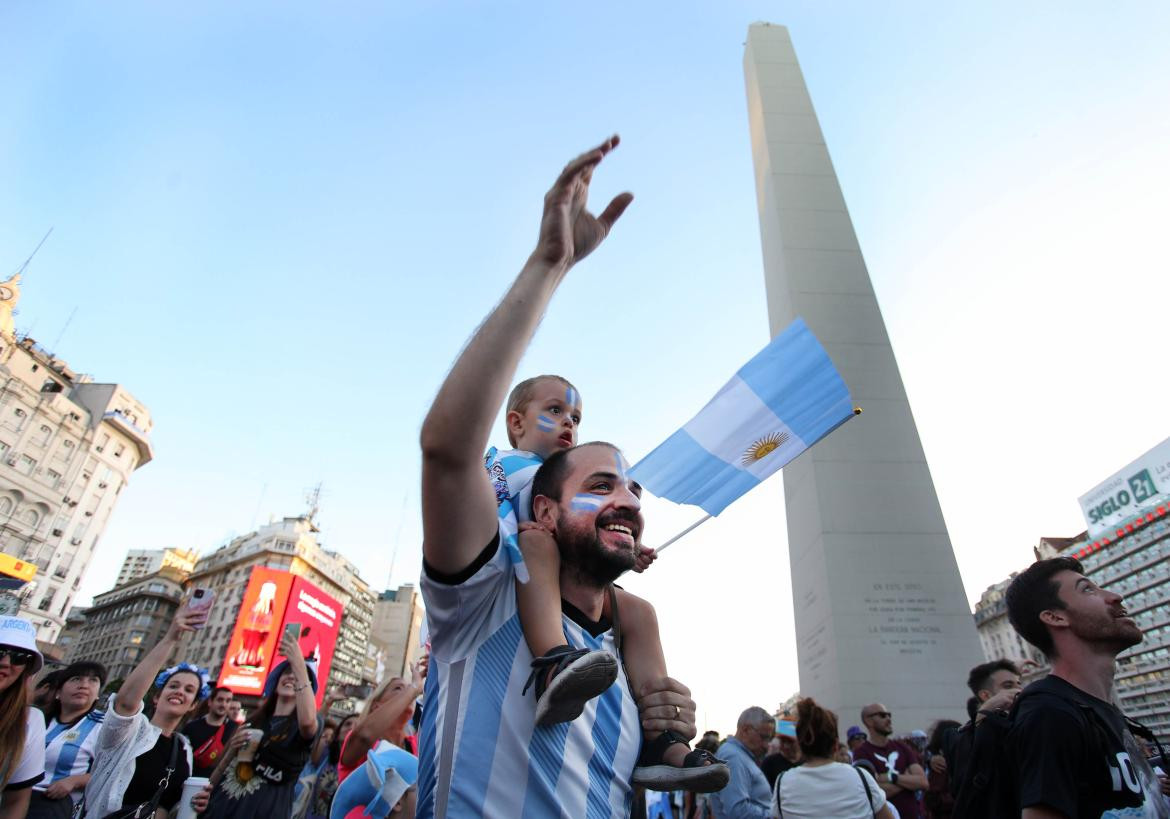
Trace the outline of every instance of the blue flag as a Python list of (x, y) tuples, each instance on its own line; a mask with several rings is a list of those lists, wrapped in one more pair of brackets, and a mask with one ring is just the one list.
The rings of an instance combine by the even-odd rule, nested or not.
[(629, 475), (654, 494), (681, 504), (697, 505), (711, 515), (718, 515), (723, 509), (856, 414), (850, 393), (822, 346), (799, 317), (742, 367), (699, 413), (631, 469)]

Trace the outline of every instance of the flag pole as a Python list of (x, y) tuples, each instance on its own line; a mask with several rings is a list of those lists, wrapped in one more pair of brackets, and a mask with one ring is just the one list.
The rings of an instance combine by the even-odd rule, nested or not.
[(660, 554), (666, 548), (677, 541), (708, 520), (713, 516), (708, 514), (665, 542), (665, 543), (655, 549), (655, 553)]

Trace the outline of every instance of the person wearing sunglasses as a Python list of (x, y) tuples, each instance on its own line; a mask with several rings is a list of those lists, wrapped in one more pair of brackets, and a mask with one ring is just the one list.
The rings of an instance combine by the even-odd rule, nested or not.
[(0, 819), (20, 819), (26, 815), (32, 788), (44, 776), (45, 726), (43, 715), (28, 705), (28, 679), (40, 670), (44, 660), (36, 646), (36, 632), (31, 623), (21, 618), (4, 616), (0, 621)]
[(918, 754), (909, 744), (893, 739), (892, 714), (883, 704), (875, 703), (863, 707), (861, 714), (862, 721), (868, 733), (868, 739), (853, 751), (855, 763), (865, 760), (872, 764), (877, 774), (876, 779), (901, 819), (922, 819), (921, 807), (915, 792), (928, 788), (927, 778)]

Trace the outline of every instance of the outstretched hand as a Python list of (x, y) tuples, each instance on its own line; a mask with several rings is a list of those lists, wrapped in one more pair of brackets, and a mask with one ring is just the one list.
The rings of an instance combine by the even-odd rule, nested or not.
[(586, 209), (589, 185), (595, 168), (619, 143), (619, 137), (614, 135), (594, 149), (585, 153), (568, 163), (546, 196), (538, 243), (534, 256), (548, 265), (567, 270), (594, 250), (608, 234), (613, 225), (632, 201), (633, 195), (627, 192), (617, 195), (599, 216), (595, 217)]

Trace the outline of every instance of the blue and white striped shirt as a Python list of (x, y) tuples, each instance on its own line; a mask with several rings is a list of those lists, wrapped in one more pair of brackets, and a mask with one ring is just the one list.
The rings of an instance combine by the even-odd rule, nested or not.
[(496, 497), (501, 530), (501, 542), (507, 557), (515, 568), (516, 578), (522, 583), (528, 583), (528, 572), (518, 545), (518, 523), (531, 520), (531, 491), (533, 479), (543, 462), (542, 458), (534, 453), (522, 450), (509, 450), (499, 451), (492, 446), (485, 456), (485, 467), (491, 480)]
[[(55, 719), (51, 720), (46, 731), (45, 768), (46, 776), (33, 789), (43, 791), (52, 783), (73, 775), (89, 773), (93, 759), (100, 727), (105, 716), (104, 711), (92, 710), (71, 724), (61, 723)], [(70, 794), (74, 802), (79, 801), (83, 791), (77, 790)]]
[[(603, 694), (589, 702), (581, 716), (569, 723), (536, 728), (534, 696), (520, 696), (532, 659), (517, 616), (514, 564), (504, 548), (496, 548), (490, 559), (469, 578), (453, 586), (432, 578), (425, 571), (421, 582), (432, 646), (430, 667), (425, 686), (424, 714), (420, 732), (420, 765), (417, 815), (420, 819), (547, 817), (628, 817), (632, 796), (630, 781), (642, 740), (637, 708), (620, 665), (618, 680)], [(562, 616), (567, 641), (574, 646), (616, 651), (611, 629), (594, 636), (567, 615)]]

